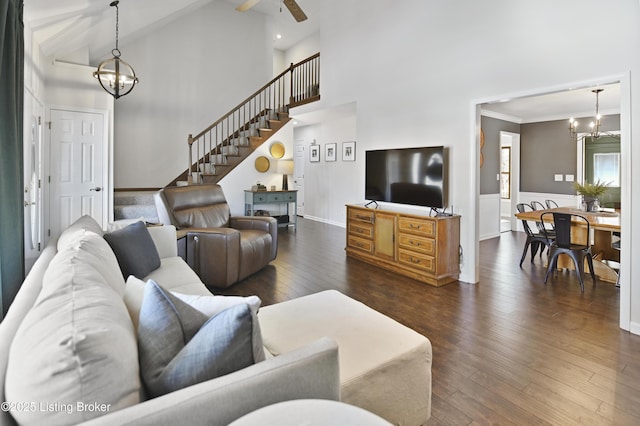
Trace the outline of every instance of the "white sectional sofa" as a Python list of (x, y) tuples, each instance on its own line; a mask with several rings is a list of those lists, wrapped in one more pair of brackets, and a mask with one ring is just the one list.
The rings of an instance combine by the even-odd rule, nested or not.
[(430, 415), (431, 383), (431, 347), (428, 339), (341, 293), (329, 291), (261, 308), (253, 329), (254, 355), (256, 328), (264, 344), (266, 359), (239, 370), (152, 398), (140, 379), (145, 366), (139, 364), (137, 325), (147, 280), (153, 280), (166, 291), (210, 300), (213, 296), (177, 253), (175, 228), (171, 226), (151, 227), (148, 231), (160, 258), (160, 266), (142, 279), (143, 288), (132, 278), (125, 282), (115, 254), (104, 238), (102, 229), (90, 218), (84, 217), (64, 231), (57, 241), (50, 242), (28, 275), (0, 327), (0, 400), (5, 403), (0, 414), (0, 425), (31, 424), (190, 424), (224, 425), (258, 408), (292, 399), (320, 399), (339, 400), (368, 410), (396, 424), (423, 424)]

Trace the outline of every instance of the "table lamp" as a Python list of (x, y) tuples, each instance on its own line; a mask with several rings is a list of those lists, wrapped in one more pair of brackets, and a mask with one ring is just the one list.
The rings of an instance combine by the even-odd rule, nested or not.
[(294, 169), (294, 164), (293, 160), (279, 160), (277, 164), (277, 173), (283, 174), (282, 187), (282, 191), (288, 190), (288, 174), (292, 174)]

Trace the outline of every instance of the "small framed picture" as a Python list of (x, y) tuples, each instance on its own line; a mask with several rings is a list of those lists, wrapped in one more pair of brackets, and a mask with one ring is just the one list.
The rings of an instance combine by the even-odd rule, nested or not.
[(312, 162), (319, 162), (320, 160), (320, 149), (319, 145), (311, 145), (309, 150), (310, 154), (309, 161)]
[(350, 141), (348, 142), (343, 142), (342, 145), (342, 161), (355, 161), (355, 153), (356, 155), (355, 148), (355, 141)]
[(327, 143), (329, 144), (325, 144), (325, 161), (329, 162), (333, 162), (336, 161), (336, 157), (337, 143)]

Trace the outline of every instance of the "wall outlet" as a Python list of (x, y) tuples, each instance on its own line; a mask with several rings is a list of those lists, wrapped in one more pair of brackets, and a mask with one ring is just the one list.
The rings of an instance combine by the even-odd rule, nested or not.
[(560, 182), (558, 181), (563, 181), (563, 175), (561, 174), (555, 174), (554, 177), (554, 181)]
[(574, 180), (574, 175), (572, 174), (566, 174), (565, 177), (565, 181), (569, 182), (573, 182)]

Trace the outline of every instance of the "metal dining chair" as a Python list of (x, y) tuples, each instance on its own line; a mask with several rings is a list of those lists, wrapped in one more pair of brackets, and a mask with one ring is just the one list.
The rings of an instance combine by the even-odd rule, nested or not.
[[(555, 229), (553, 224), (546, 224), (542, 221), (538, 221), (536, 224), (538, 229), (540, 233), (547, 232), (550, 237), (553, 237), (555, 234)], [(531, 207), (535, 210), (545, 210), (548, 208), (540, 202), (535, 200), (531, 202)]]
[[(520, 262), (521, 267), (530, 246), (531, 248), (531, 261), (532, 263), (539, 248), (540, 250), (540, 258), (546, 246), (548, 252), (548, 250), (553, 241), (553, 238), (546, 235), (543, 231), (534, 232), (529, 225), (528, 221), (522, 218), (522, 223), (527, 237)], [(529, 204), (523, 203), (519, 203), (517, 206), (517, 210), (521, 213), (534, 210)]]
[[(612, 248), (613, 248), (618, 251), (622, 250), (621, 249), (621, 234), (618, 232), (612, 232), (613, 236), (615, 236), (619, 238), (620, 239), (618, 239), (612, 243)], [(619, 266), (617, 273), (616, 283), (616, 287), (620, 287), (620, 270), (621, 268)]]
[(558, 208), (559, 207), (557, 203), (554, 200), (548, 199), (544, 201), (547, 208), (548, 209), (554, 208)]
[[(573, 261), (579, 281), (582, 293), (584, 290), (584, 285), (582, 276), (584, 272), (584, 260), (587, 259), (594, 286), (596, 281), (591, 249), (588, 237), (590, 234), (590, 223), (584, 216), (576, 214), (553, 212), (544, 212), (540, 218), (544, 220), (545, 216), (552, 216), (555, 229), (556, 230), (555, 237), (550, 247), (549, 260), (548, 266), (544, 281), (546, 285), (549, 276), (552, 270), (557, 270), (557, 259), (560, 254), (567, 254)], [(572, 240), (572, 226), (586, 227), (587, 243), (575, 242), (575, 236)], [(572, 224), (576, 221), (577, 225)]]

